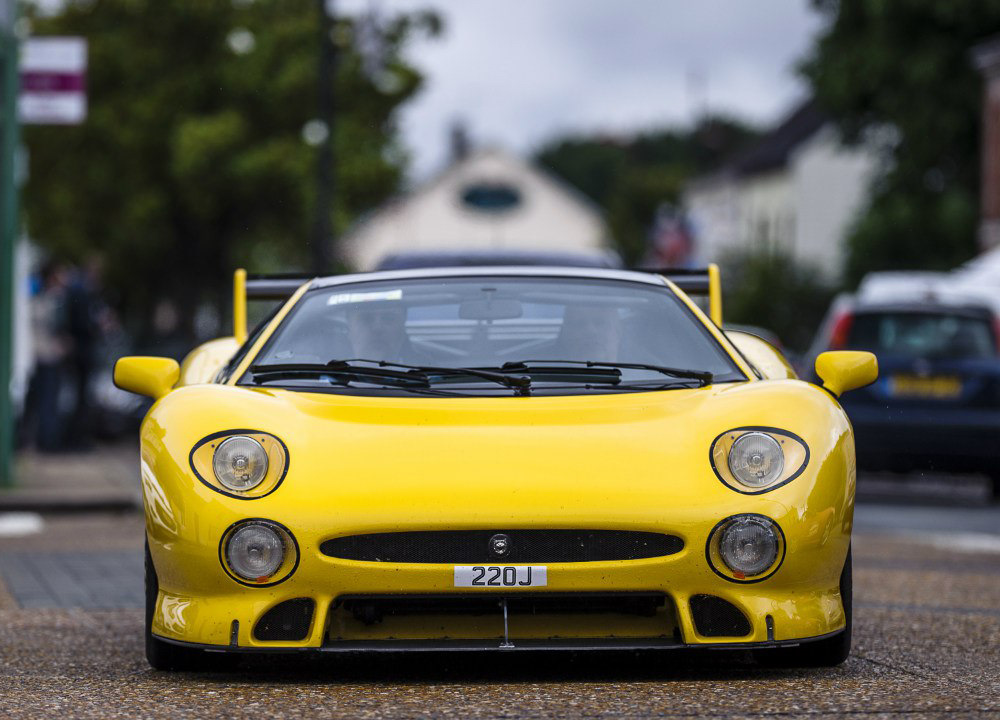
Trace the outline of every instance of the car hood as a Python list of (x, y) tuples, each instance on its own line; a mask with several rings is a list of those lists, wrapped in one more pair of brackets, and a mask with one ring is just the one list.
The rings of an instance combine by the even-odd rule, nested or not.
[(558, 525), (605, 525), (609, 516), (650, 526), (666, 507), (696, 513), (706, 507), (739, 507), (746, 499), (717, 480), (709, 460), (712, 441), (723, 432), (740, 427), (775, 427), (793, 432), (805, 441), (813, 455), (804, 478), (759, 498), (786, 507), (804, 503), (819, 472), (830, 462), (840, 474), (853, 459), (849, 425), (838, 404), (826, 392), (796, 379), (721, 384), (704, 388), (620, 394), (495, 398), (364, 397), (210, 385), (184, 387), (171, 393), (153, 407), (143, 426), (143, 460), (161, 472), (192, 474), (187, 466), (190, 449), (206, 435), (241, 429), (269, 432), (287, 444), (290, 468), (281, 487), (265, 500), (254, 501), (252, 509), (195, 483), (187, 483), (207, 501), (239, 506), (241, 512), (256, 512), (266, 503), (297, 499), (299, 512), (331, 515), (349, 509), (351, 527), (374, 527), (408, 527), (400, 518), (421, 517), (421, 524), (517, 526), (540, 508), (559, 517)]

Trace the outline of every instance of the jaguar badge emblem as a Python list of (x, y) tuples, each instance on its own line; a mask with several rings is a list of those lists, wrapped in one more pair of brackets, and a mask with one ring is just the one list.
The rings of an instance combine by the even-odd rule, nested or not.
[(489, 539), (489, 552), (495, 557), (502, 557), (508, 554), (510, 550), (510, 539), (508, 535), (504, 534), (496, 534)]

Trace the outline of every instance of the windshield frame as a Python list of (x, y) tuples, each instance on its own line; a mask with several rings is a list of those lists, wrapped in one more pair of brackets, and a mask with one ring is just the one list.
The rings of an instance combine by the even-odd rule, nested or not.
[[(677, 304), (681, 313), (697, 326), (698, 330), (730, 366), (732, 372), (708, 384), (725, 384), (759, 379), (752, 368), (726, 337), (689, 298), (672, 283), (660, 276), (638, 279), (623, 277), (604, 277), (585, 274), (503, 272), (491, 267), (489, 273), (458, 273), (445, 271), (439, 275), (423, 271), (418, 274), (406, 272), (379, 273), (367, 277), (361, 274), (342, 276), (342, 281), (314, 281), (301, 289), (277, 315), (252, 349), (227, 379), (226, 384), (242, 387), (380, 397), (391, 396), (421, 397), (400, 388), (327, 386), (318, 384), (308, 386), (277, 383), (261, 385), (254, 382), (250, 368), (270, 351), (282, 327), (300, 312), (306, 299), (313, 293), (326, 292), (341, 288), (353, 288), (389, 280), (401, 282), (439, 280), (567, 280), (642, 287), (665, 293)], [(661, 384), (649, 383), (650, 387), (632, 387), (630, 383), (619, 389), (576, 386), (546, 388), (541, 392), (532, 392), (532, 396), (546, 397), (588, 394), (624, 394), (632, 392), (657, 392), (670, 389), (690, 389), (690, 385), (666, 382)], [(440, 397), (506, 397), (512, 395), (495, 385), (481, 388), (467, 388)]]

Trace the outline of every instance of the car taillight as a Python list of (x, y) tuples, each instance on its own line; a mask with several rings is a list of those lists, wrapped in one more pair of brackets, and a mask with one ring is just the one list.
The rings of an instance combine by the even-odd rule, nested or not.
[(829, 349), (834, 350), (839, 350), (847, 347), (848, 336), (853, 322), (853, 315), (849, 312), (843, 312), (835, 318), (829, 344)]

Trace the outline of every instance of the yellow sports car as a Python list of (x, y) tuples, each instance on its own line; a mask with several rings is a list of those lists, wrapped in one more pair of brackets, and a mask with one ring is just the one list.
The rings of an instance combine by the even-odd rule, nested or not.
[[(141, 473), (147, 534), (146, 656), (155, 669), (211, 668), (250, 652), (702, 648), (748, 649), (764, 663), (831, 665), (846, 659), (851, 637), (851, 535), (855, 481), (854, 438), (836, 396), (876, 379), (876, 360), (866, 352), (828, 352), (815, 363), (823, 387), (800, 381), (777, 350), (751, 334), (722, 331), (718, 272), (655, 273), (579, 268), (488, 267), (388, 272), (296, 280), (236, 277), (234, 336), (204, 344), (185, 359), (122, 357), (114, 370), (118, 386), (156, 399), (141, 428)], [(284, 299), (278, 310), (246, 336), (246, 295)], [(708, 314), (690, 299), (692, 294), (708, 295)]]

